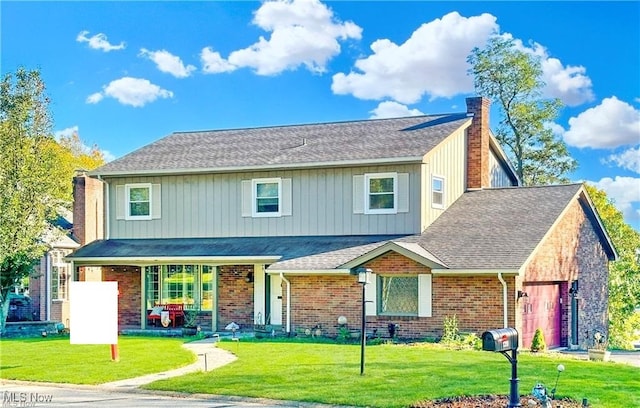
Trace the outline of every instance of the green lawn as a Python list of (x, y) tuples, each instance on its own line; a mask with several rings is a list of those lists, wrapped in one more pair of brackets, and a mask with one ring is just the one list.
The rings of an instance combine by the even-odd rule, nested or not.
[(111, 361), (110, 345), (70, 345), (69, 338), (6, 339), (0, 340), (0, 378), (35, 381), (83, 384), (98, 384), (163, 371), (190, 364), (197, 360), (195, 355), (182, 347), (184, 339), (176, 339), (145, 337), (133, 337), (125, 336), (119, 338), (118, 346), (120, 362)]
[[(454, 351), (443, 349), (436, 345), (407, 346), (397, 345), (366, 346), (365, 376), (360, 376), (360, 347), (355, 345), (319, 344), (310, 343), (241, 341), (240, 343), (222, 342), (218, 346), (238, 354), (239, 359), (231, 364), (207, 373), (201, 372), (153, 383), (145, 387), (150, 389), (243, 396), (376, 407), (406, 407), (417, 401), (457, 395), (509, 394), (510, 364), (502, 354), (480, 351)], [(587, 397), (592, 407), (625, 407), (640, 406), (640, 369), (620, 364), (583, 361), (560, 355), (539, 355), (521, 354), (519, 360), (520, 394), (529, 394), (536, 383), (542, 382), (551, 390), (555, 381), (558, 363), (566, 367), (559, 380), (557, 396), (572, 398), (579, 401)]]

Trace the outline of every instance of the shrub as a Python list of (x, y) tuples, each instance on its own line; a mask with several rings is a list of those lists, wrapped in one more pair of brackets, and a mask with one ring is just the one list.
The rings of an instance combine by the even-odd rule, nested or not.
[(449, 345), (453, 345), (457, 344), (460, 340), (458, 324), (456, 314), (451, 317), (445, 317), (443, 323), (443, 335), (440, 341), (442, 344)]
[(546, 344), (544, 336), (544, 334), (541, 329), (537, 328), (535, 332), (532, 341), (530, 349), (534, 352), (543, 351), (546, 349)]

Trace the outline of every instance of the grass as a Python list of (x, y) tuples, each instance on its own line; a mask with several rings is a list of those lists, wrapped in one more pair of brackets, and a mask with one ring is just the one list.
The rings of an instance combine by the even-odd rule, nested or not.
[[(360, 347), (355, 345), (322, 344), (283, 342), (255, 342), (246, 341), (239, 343), (223, 342), (218, 346), (236, 354), (239, 358), (234, 363), (207, 373), (201, 372), (147, 384), (148, 389), (244, 396), (334, 404), (380, 407), (406, 407), (418, 401), (458, 395), (509, 394), (510, 363), (501, 354), (479, 351), (454, 351), (443, 349), (436, 345), (405, 346), (401, 345), (366, 346), (365, 375), (360, 377)], [(559, 380), (557, 397), (567, 397), (580, 401), (587, 397), (592, 407), (623, 407), (640, 406), (640, 369), (620, 364), (583, 361), (560, 355), (532, 355), (523, 353), (518, 358), (519, 394), (530, 394), (536, 383), (543, 382), (550, 390), (554, 386), (558, 363), (566, 367)]]
[(82, 384), (98, 384), (164, 371), (186, 365), (196, 361), (196, 356), (181, 346), (184, 340), (176, 339), (125, 336), (119, 338), (118, 347), (120, 362), (111, 361), (110, 345), (70, 345), (68, 337), (24, 339), (1, 339), (0, 344), (0, 378), (7, 379), (47, 382)]

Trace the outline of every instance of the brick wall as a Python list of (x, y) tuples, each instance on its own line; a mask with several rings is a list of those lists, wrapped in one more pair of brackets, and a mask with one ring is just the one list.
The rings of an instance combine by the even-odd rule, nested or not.
[[(444, 318), (457, 315), (459, 330), (476, 332), (480, 336), (485, 330), (503, 326), (502, 286), (496, 276), (484, 277), (450, 277), (434, 276), (432, 283), (432, 317), (397, 317), (367, 316), (367, 331), (377, 329), (380, 336), (388, 335), (388, 324), (394, 323), (399, 325), (398, 337), (406, 338), (441, 337)], [(321, 326), (324, 334), (331, 336), (336, 335), (339, 327), (337, 321), (339, 316), (347, 316), (348, 328), (356, 330), (361, 327), (362, 288), (354, 276), (343, 275), (337, 276), (307, 276), (286, 276), (291, 283), (292, 332), (299, 328), (312, 328), (317, 325)], [(395, 252), (388, 252), (365, 265), (378, 274), (418, 274), (431, 273), (428, 268)], [(509, 290), (513, 292), (515, 283), (513, 278), (504, 278), (508, 281)], [(286, 290), (283, 291), (283, 315), (286, 315)], [(513, 310), (513, 299), (509, 299), (509, 310)], [(510, 313), (510, 324), (513, 324), (513, 313)]]
[(218, 309), (217, 330), (223, 330), (229, 323), (234, 322), (239, 325), (243, 329), (248, 328), (253, 329), (253, 312), (254, 284), (245, 281), (247, 274), (253, 271), (253, 265), (233, 265), (231, 266), (222, 266), (218, 268), (217, 301)]
[(580, 201), (576, 200), (568, 208), (563, 217), (537, 251), (532, 260), (526, 267), (525, 282), (563, 282), (560, 286), (563, 316), (562, 345), (568, 345), (571, 337), (571, 297), (569, 290), (572, 281), (577, 279), (579, 283), (578, 324), (578, 344), (582, 346), (587, 339), (587, 330), (592, 335), (595, 329), (603, 330), (608, 334), (608, 315), (607, 311), (608, 299), (608, 260), (592, 222), (586, 216)]
[(133, 266), (106, 266), (102, 268), (103, 274), (102, 281), (118, 281), (118, 323), (119, 327), (128, 326), (141, 326), (140, 314), (141, 300), (142, 293), (141, 289), (140, 268)]
[(97, 179), (89, 177), (83, 174), (73, 178), (73, 197), (74, 201), (73, 214), (73, 236), (83, 245), (104, 237), (104, 223), (103, 182)]
[(467, 108), (467, 112), (473, 114), (472, 124), (467, 130), (467, 188), (472, 189), (479, 188), (490, 187), (489, 160), (489, 143), (490, 139), (489, 132), (489, 114), (490, 100), (480, 97), (466, 98)]

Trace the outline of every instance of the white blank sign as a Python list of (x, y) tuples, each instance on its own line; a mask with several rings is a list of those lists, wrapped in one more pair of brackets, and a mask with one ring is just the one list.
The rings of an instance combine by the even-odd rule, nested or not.
[(73, 282), (70, 287), (70, 344), (117, 344), (118, 336), (118, 289), (117, 282)]

